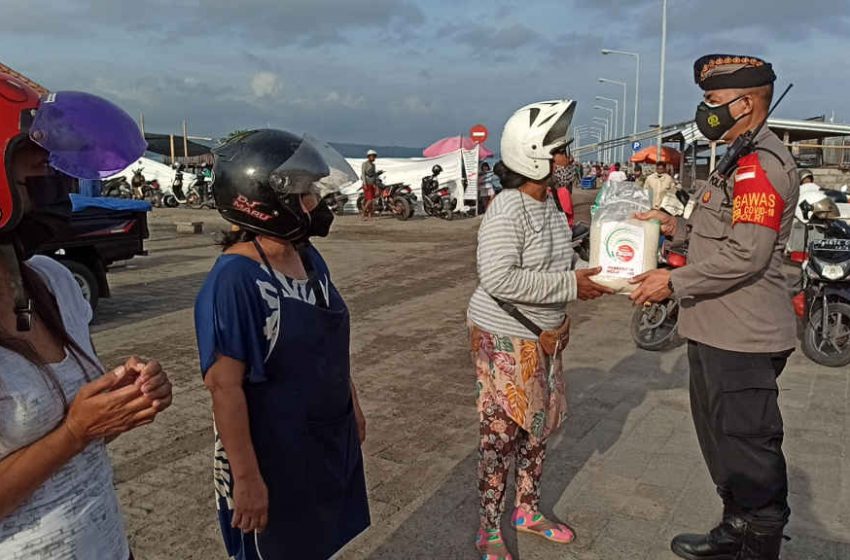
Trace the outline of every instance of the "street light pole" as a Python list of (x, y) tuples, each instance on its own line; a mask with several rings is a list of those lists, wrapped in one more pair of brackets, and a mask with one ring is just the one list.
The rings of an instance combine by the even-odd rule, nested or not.
[(580, 129), (581, 133), (588, 135), (594, 140), (596, 141), (597, 147), (595, 153), (595, 161), (601, 159), (601, 151), (598, 145), (603, 141), (603, 128), (595, 127), (589, 125)]
[[(611, 102), (614, 104), (613, 127), (614, 133), (612, 137), (616, 136), (619, 119), (619, 101), (615, 99), (601, 96), (596, 96), (595, 99), (605, 101)], [(605, 109), (605, 107), (599, 106), (593, 106), (596, 108)], [(616, 147), (615, 152), (619, 150)]]
[(658, 121), (657, 156), (657, 161), (661, 161), (662, 153), (662, 149), (664, 105), (664, 85), (665, 75), (666, 53), (667, 23), (667, 0), (662, 0), (662, 37), (661, 42), (660, 65), (659, 96)]
[(602, 49), (602, 55), (613, 54), (635, 57), (636, 61), (635, 85), (634, 100), (633, 134), (633, 135), (637, 135), (638, 125), (639, 93), (640, 87), (640, 54), (636, 52), (607, 49)]
[(617, 149), (614, 147), (613, 142), (617, 134), (617, 121), (615, 120), (614, 109), (601, 106), (595, 106), (593, 108), (607, 111), (609, 115), (608, 139), (610, 144), (609, 147), (609, 157), (613, 160), (617, 158)]
[[(594, 117), (593, 121), (604, 125), (604, 138), (606, 142), (610, 142), (610, 120), (608, 117), (604, 118), (598, 117)], [(609, 160), (610, 156), (610, 145), (602, 150), (603, 154), (603, 159)]]
[[(627, 96), (627, 86), (626, 82), (614, 80), (603, 78), (599, 78), (600, 83), (609, 83), (621, 86), (623, 89), (623, 115), (621, 129), (621, 136), (625, 137), (626, 116)], [(621, 159), (624, 159), (625, 155), (624, 146), (621, 146), (620, 151)]]

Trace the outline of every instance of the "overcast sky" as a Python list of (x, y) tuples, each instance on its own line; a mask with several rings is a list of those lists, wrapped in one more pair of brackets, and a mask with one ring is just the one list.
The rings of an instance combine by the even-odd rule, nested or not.
[[(0, 55), (2, 61), (52, 89), (82, 89), (106, 96), (134, 115), (144, 112), (148, 131), (179, 132), (182, 118), (188, 118), (191, 133), (219, 137), (234, 129), (269, 126), (311, 133), (331, 141), (423, 146), (440, 137), (466, 131), (472, 123), (484, 122), (496, 136), (513, 109), (533, 101), (563, 97), (579, 101), (574, 124), (586, 124), (603, 113), (593, 109), (594, 96), (621, 97), (621, 87), (597, 83), (598, 76), (627, 81), (631, 108), (635, 66), (632, 58), (600, 55), (600, 48), (639, 51), (642, 57), (639, 130), (657, 122), (661, 0), (536, 0), (516, 1), (423, 0), (0, 0)], [(796, 119), (835, 112), (836, 121), (850, 122), (850, 63), (847, 59), (850, 19), (847, 0), (713, 0), (669, 0), (665, 122), (690, 119), (701, 94), (692, 81), (692, 62), (698, 55), (720, 52), (761, 56), (774, 64), (780, 88), (793, 81), (796, 85), (777, 115)]]

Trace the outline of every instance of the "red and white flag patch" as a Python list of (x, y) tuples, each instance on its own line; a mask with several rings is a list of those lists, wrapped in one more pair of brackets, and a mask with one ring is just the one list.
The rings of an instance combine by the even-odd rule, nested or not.
[(739, 166), (734, 176), (733, 207), (732, 224), (743, 223), (751, 223), (771, 228), (778, 232), (780, 231), (781, 223), (785, 202), (770, 182), (758, 159), (758, 154), (754, 153), (741, 158)]

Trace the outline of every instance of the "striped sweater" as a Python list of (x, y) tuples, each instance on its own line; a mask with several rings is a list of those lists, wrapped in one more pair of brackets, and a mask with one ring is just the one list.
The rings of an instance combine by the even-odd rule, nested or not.
[(566, 302), (576, 300), (576, 278), (572, 271), (573, 251), (570, 243), (571, 233), (564, 214), (558, 210), (551, 196), (542, 203), (515, 189), (506, 189), (497, 196), (486, 212), (478, 234), (477, 264), (479, 284), (470, 301), (467, 319), (484, 330), (500, 335), (532, 339), (538, 338), (499, 307), (491, 296), (514, 303), (523, 314), (544, 330), (557, 328), (562, 324), (566, 313)]

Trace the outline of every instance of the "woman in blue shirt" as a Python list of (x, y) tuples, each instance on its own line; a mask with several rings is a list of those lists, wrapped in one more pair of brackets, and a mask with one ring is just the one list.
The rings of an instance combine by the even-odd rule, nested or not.
[(349, 374), (349, 314), (344, 302), (331, 282), (327, 266), (308, 238), (327, 235), (334, 215), (319, 199), (317, 181), (330, 172), (323, 158), (309, 142), (282, 130), (256, 130), (240, 135), (214, 151), (214, 195), (219, 213), (237, 227), (225, 240), (225, 250), (208, 277), (196, 301), (195, 316), (202, 375), (212, 394), (216, 433), (214, 477), (219, 518), (227, 551), (232, 558), (243, 560), (282, 558), (327, 559), (370, 525), (360, 442), (365, 438), (365, 424)]

